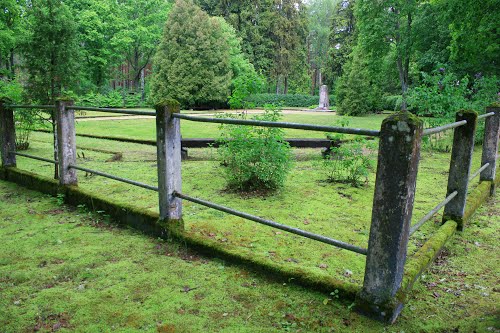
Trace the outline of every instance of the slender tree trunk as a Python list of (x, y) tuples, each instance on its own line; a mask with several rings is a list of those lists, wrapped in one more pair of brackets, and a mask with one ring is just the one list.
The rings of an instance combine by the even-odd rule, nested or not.
[(12, 78), (16, 77), (15, 76), (14, 58), (14, 57), (14, 48), (10, 49), (10, 70)]
[(285, 95), (288, 94), (288, 76), (285, 76), (284, 79), (284, 93)]
[(141, 101), (144, 102), (145, 98), (145, 71), (144, 67), (141, 71)]

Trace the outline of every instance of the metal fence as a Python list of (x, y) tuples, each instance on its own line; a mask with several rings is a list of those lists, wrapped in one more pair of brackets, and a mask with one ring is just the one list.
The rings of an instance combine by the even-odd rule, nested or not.
[[(177, 103), (156, 107), (156, 112), (74, 106), (72, 101), (58, 101), (55, 106), (39, 105), (9, 105), (0, 101), (1, 154), (3, 167), (16, 167), (16, 156), (39, 160), (59, 165), (59, 181), (61, 186), (78, 185), (77, 170), (83, 171), (150, 190), (158, 192), (160, 217), (167, 227), (177, 225), (182, 218), (182, 199), (268, 226), (367, 256), (363, 287), (360, 297), (374, 306), (389, 301), (400, 288), (407, 251), (408, 239), (444, 207), (443, 221), (450, 219), (457, 221), (462, 229), (469, 181), (480, 175), (480, 181), (494, 182), (496, 169), (500, 118), (500, 108), (489, 108), (486, 114), (479, 116), (475, 112), (463, 111), (457, 113), (456, 122), (435, 128), (425, 129), (421, 120), (406, 112), (391, 115), (383, 121), (380, 131), (364, 129), (281, 122), (274, 122), (226, 118), (211, 118), (181, 114)], [(364, 248), (259, 217), (182, 193), (180, 120), (249, 126), (275, 127), (370, 136), (379, 138), (378, 162), (370, 232), (368, 247)], [(158, 187), (76, 165), (75, 114), (76, 110), (107, 112), (135, 115), (156, 116)], [(422, 137), (454, 129), (452, 154), (449, 173), (446, 198), (420, 220), (411, 226), (414, 199)], [(16, 152), (14, 114), (15, 108), (29, 108), (50, 110), (56, 114), (57, 124), (58, 161), (37, 156)], [(481, 168), (474, 173), (470, 173), (476, 126), (479, 120), (486, 121)]]

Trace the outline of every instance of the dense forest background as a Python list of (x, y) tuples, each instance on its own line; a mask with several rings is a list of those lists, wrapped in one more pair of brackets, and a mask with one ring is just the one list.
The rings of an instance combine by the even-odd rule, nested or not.
[(16, 101), (50, 103), (61, 94), (73, 96), (80, 102), (100, 106), (135, 106), (153, 104), (157, 98), (170, 97), (178, 99), (186, 107), (246, 107), (276, 99), (276, 95), (291, 96), (282, 100), (288, 106), (312, 106), (322, 84), (330, 86), (332, 104), (342, 114), (359, 115), (384, 110), (408, 109), (419, 114), (445, 116), (461, 108), (473, 108), (481, 111), (484, 106), (498, 99), (500, 2), (496, 0), (350, 0), (176, 0), (2, 0), (0, 23), (0, 93)]

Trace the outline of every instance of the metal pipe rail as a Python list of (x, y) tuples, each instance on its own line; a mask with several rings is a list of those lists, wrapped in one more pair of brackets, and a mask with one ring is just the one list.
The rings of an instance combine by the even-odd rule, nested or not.
[(41, 157), (31, 155), (17, 152), (11, 151), (9, 153), (28, 158), (45, 162), (54, 164), (58, 165), (58, 161), (48, 159)]
[(473, 174), (470, 176), (469, 181), (471, 181), (477, 177), (480, 173), (490, 166), (490, 163), (487, 163), (484, 165), (478, 170)]
[(433, 128), (424, 129), (423, 132), (423, 136), (432, 135), (430, 134), (435, 134), (451, 129), (467, 124), (467, 121), (465, 120), (461, 120), (463, 121), (460, 121), (441, 126)]
[(86, 168), (73, 165), (69, 165), (69, 169), (70, 168), (94, 174), (107, 178), (122, 182), (133, 185), (150, 190), (158, 192), (158, 188), (150, 185), (120, 177), (109, 174), (94, 170)]
[(328, 126), (297, 123), (251, 120), (227, 118), (222, 118), (204, 117), (187, 115), (178, 113), (174, 113), (173, 116), (175, 118), (198, 122), (218, 123), (222, 124), (247, 125), (265, 127), (272, 127), (296, 129), (314, 131), (329, 132), (349, 134), (362, 135), (376, 137), (380, 136), (380, 131), (374, 130)]
[(411, 226), (409, 236), (413, 235), (421, 226), (433, 217), (436, 213), (453, 199), (458, 193), (457, 191), (454, 191), (442, 202), (439, 204), (418, 222), (415, 225)]
[(269, 226), (295, 234), (301, 236), (328, 244), (360, 254), (367, 255), (367, 249), (361, 248), (354, 245), (320, 235), (312, 233), (296, 228), (285, 225), (242, 212), (237, 211), (227, 207), (215, 204), (211, 202), (188, 196), (174, 191), (173, 196), (189, 201), (233, 215), (240, 217), (265, 225)]
[(66, 108), (68, 109), (86, 111), (97, 111), (107, 113), (117, 113), (124, 114), (137, 115), (152, 116), (156, 116), (156, 112), (151, 112), (135, 110), (127, 110), (111, 108), (100, 108), (92, 107), (72, 106), (67, 106)]
[(55, 106), (53, 105), (6, 105), (6, 107), (16, 109), (55, 109)]
[(496, 115), (495, 114), (495, 112), (489, 112), (491, 113), (482, 114), (484, 115), (479, 115), (477, 119), (480, 120), (480, 119), (484, 119), (488, 117)]

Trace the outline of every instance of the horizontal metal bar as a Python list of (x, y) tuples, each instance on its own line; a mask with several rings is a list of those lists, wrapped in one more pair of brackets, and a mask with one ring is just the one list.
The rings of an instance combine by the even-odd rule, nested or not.
[(252, 215), (234, 210), (230, 208), (212, 203), (207, 201), (192, 197), (176, 192), (172, 193), (176, 197), (202, 205), (211, 208), (233, 215), (240, 217), (265, 225), (269, 226), (295, 234), (301, 236), (328, 244), (354, 252), (365, 255), (367, 254), (367, 249), (362, 248), (340, 241), (323, 236), (315, 234), (299, 229), (268, 220)]
[(425, 136), (433, 134), (435, 134), (451, 129), (467, 124), (467, 122), (466, 120), (462, 120), (462, 121), (455, 122), (453, 123), (438, 127), (426, 129), (424, 129), (423, 134)]
[(65, 108), (74, 110), (91, 111), (95, 111), (107, 113), (116, 113), (134, 115), (155, 116), (156, 116), (156, 112), (151, 112), (136, 110), (127, 110), (111, 108), (100, 108), (92, 107), (72, 106), (68, 106)]
[(55, 109), (55, 106), (53, 105), (6, 105), (6, 107), (16, 109)]
[(487, 163), (484, 165), (478, 170), (473, 174), (470, 176), (469, 181), (471, 181), (478, 176), (479, 176), (480, 173), (490, 166), (490, 163)]
[(150, 185), (120, 177), (112, 175), (98, 171), (78, 166), (72, 165), (68, 166), (70, 168), (94, 174), (107, 178), (122, 182), (140, 187), (150, 190), (154, 191), (158, 191), (158, 188)]
[(423, 224), (429, 220), (441, 209), (455, 197), (458, 193), (457, 191), (454, 191), (442, 202), (439, 204), (418, 222), (410, 228), (410, 236), (414, 234)]
[(199, 122), (218, 123), (224, 124), (245, 125), (267, 127), (289, 128), (314, 131), (329, 132), (350, 134), (371, 136), (376, 137), (380, 136), (380, 131), (374, 130), (351, 128), (317, 125), (297, 123), (264, 121), (226, 118), (214, 118), (197, 116), (185, 115), (187, 114), (174, 113), (172, 117), (176, 118)]
[(9, 152), (16, 155), (28, 158), (45, 162), (54, 164), (58, 164), (58, 161), (48, 159), (41, 157), (31, 155), (17, 152), (11, 151)]
[(496, 115), (495, 114), (495, 112), (491, 112), (489, 113), (488, 113), (481, 115), (478, 116), (478, 120), (481, 119), (486, 118), (492, 116)]

